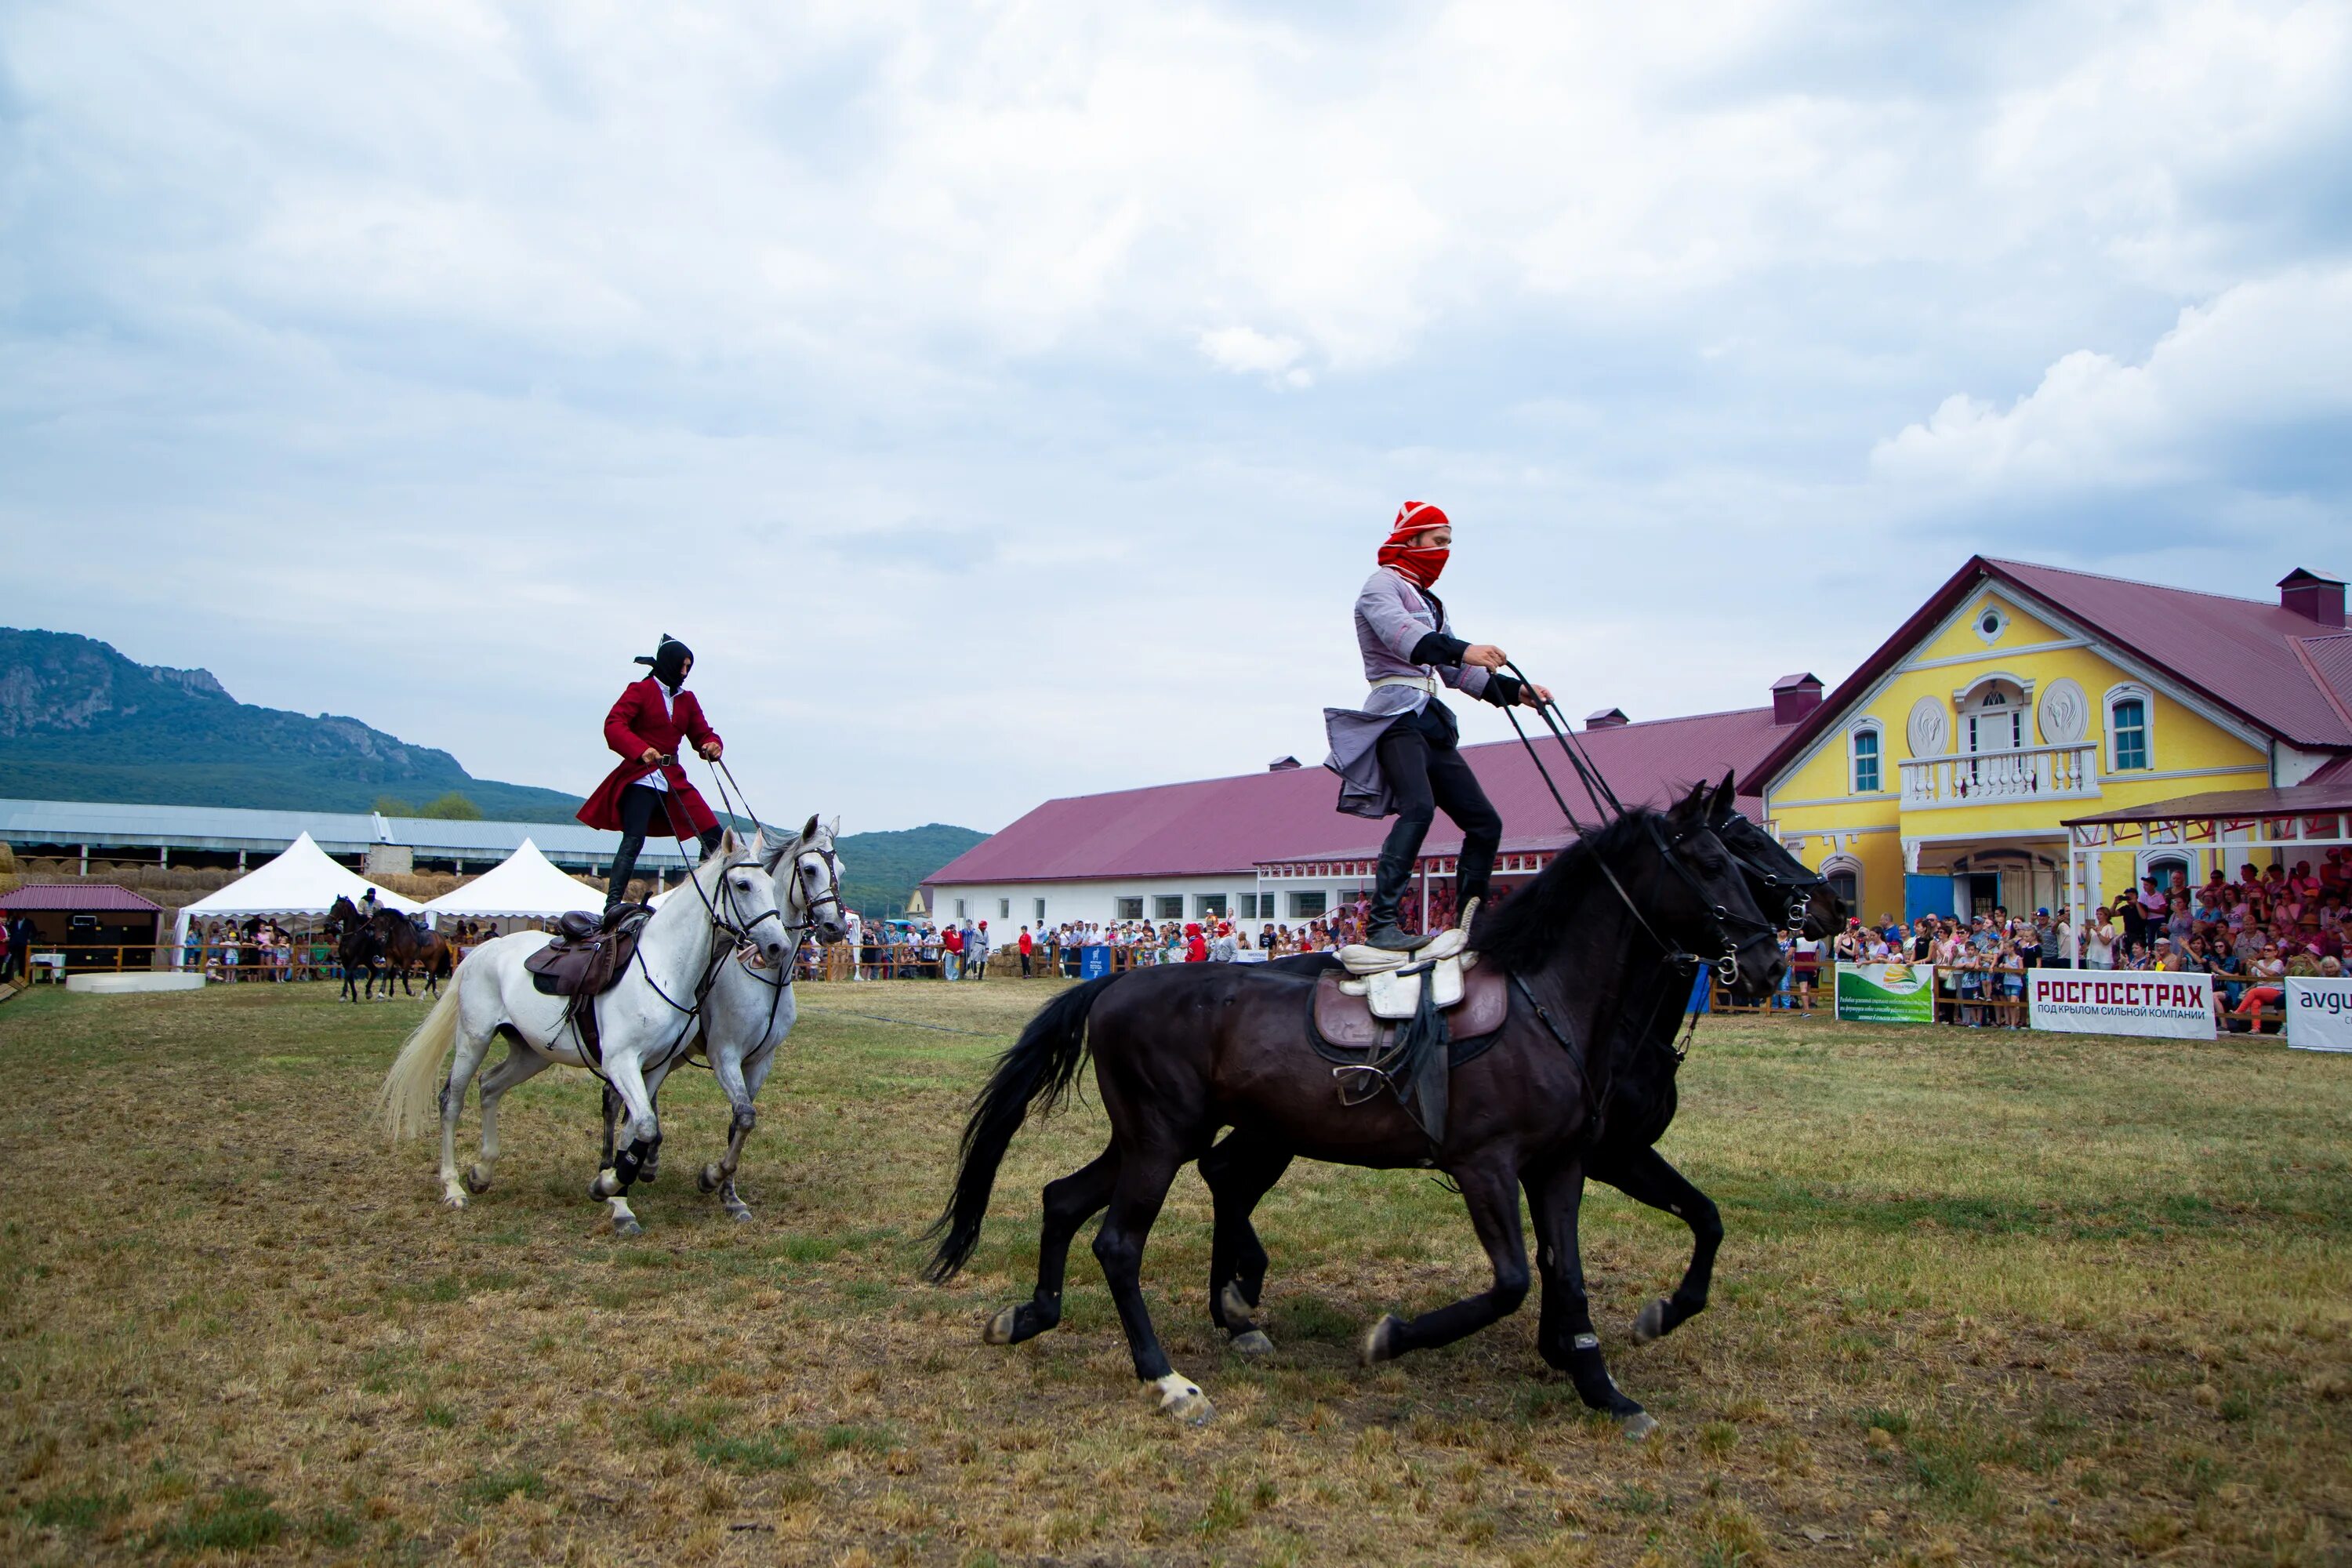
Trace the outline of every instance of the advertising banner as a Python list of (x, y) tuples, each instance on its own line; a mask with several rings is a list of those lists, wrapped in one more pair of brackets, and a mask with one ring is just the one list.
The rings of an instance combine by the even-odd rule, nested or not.
[(1089, 981), (1104, 977), (1111, 973), (1111, 950), (1108, 944), (1089, 944), (1080, 947), (1080, 979)]
[(2352, 1052), (2352, 978), (2307, 978), (2289, 976), (2285, 980), (2286, 1039), (2290, 1047), (2308, 1050)]
[(2031, 1027), (2044, 1030), (2210, 1040), (2216, 1037), (2210, 975), (2200, 973), (2132, 972), (2035, 968), (2027, 973)]
[(1934, 1019), (1933, 966), (1902, 963), (1856, 963), (1839, 962), (1834, 977), (1834, 1016), (1840, 1021), (1931, 1024)]

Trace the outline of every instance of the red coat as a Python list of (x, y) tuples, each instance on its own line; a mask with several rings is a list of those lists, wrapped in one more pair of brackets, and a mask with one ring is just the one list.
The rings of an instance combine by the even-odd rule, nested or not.
[[(656, 678), (649, 676), (626, 687), (604, 721), (604, 732), (609, 747), (625, 759), (600, 784), (576, 815), (589, 827), (608, 831), (621, 830), (620, 801), (623, 790), (656, 771), (641, 760), (648, 748), (667, 755), (681, 755), (685, 742), (697, 748), (719, 742), (719, 737), (709, 726), (692, 692), (682, 690), (666, 710)], [(670, 811), (656, 815), (653, 832), (669, 831), (685, 840), (718, 826), (716, 817), (688, 780), (682, 764), (674, 763), (660, 769), (669, 786)]]

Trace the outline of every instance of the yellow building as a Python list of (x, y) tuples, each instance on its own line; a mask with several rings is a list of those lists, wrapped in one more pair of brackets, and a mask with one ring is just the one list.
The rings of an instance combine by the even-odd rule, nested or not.
[[(2227, 843), (2158, 842), (2084, 858), (2079, 886), (2069, 889), (2067, 820), (2209, 792), (2280, 788), (2352, 776), (2352, 634), (2345, 630), (2343, 583), (2302, 570), (2283, 580), (2277, 603), (2241, 600), (2022, 563), (1972, 558), (1851, 676), (1807, 713), (1748, 776), (1773, 828), (1807, 864), (1827, 873), (1864, 919), (2070, 906), (2077, 911), (2119, 899), (2145, 876), (2181, 871), (2193, 887), (2219, 865), (2233, 877), (2243, 860), (2264, 865), (2283, 852)], [(1805, 676), (1784, 680), (1775, 698), (1811, 707), (1821, 684)]]

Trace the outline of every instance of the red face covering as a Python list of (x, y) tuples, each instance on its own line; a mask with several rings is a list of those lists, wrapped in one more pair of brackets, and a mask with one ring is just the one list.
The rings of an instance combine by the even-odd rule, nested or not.
[(1405, 546), (1398, 543), (1382, 546), (1378, 554), (1378, 564), (1394, 570), (1423, 589), (1432, 588), (1441, 574), (1450, 556), (1450, 549)]
[(1377, 558), (1380, 565), (1394, 570), (1423, 590), (1433, 587), (1443, 572), (1450, 554), (1450, 549), (1415, 546), (1411, 542), (1431, 531), (1451, 525), (1445, 512), (1433, 504), (1408, 500), (1400, 510), (1388, 542), (1381, 548)]

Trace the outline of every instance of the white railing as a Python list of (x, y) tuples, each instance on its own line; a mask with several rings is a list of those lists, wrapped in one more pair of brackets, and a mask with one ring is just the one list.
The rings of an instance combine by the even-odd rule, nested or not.
[(1927, 809), (1963, 805), (2099, 796), (2098, 744), (2095, 742), (1901, 762), (1903, 809)]

